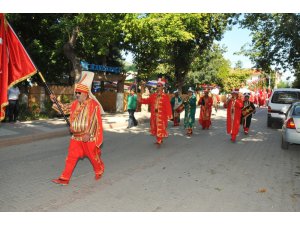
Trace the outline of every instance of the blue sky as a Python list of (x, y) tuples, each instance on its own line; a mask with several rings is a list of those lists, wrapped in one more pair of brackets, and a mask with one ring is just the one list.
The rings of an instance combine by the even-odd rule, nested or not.
[(244, 44), (251, 43), (251, 40), (250, 31), (246, 29), (242, 29), (237, 26), (235, 26), (230, 30), (226, 31), (223, 38), (219, 43), (222, 47), (223, 45), (227, 47), (227, 51), (224, 55), (225, 58), (231, 61), (231, 65), (233, 68), (238, 60), (242, 61), (243, 67), (244, 68), (251, 68), (253, 65), (249, 59), (250, 58), (240, 55), (234, 55), (235, 52), (239, 52), (241, 48)]
[[(251, 43), (251, 40), (250, 31), (245, 29), (238, 28), (238, 26), (234, 26), (232, 30), (230, 30), (226, 31), (223, 38), (218, 44), (223, 45), (227, 47), (227, 51), (224, 55), (225, 58), (230, 60), (231, 62), (232, 67), (234, 67), (236, 62), (239, 60), (241, 60), (243, 64), (243, 68), (251, 68), (253, 65), (249, 59), (248, 57), (242, 56), (234, 55), (234, 53), (240, 51), (241, 47), (245, 44), (247, 43)], [(126, 61), (131, 62), (132, 62), (132, 55), (128, 54), (127, 58), (126, 56)]]
[[(254, 65), (250, 60), (249, 58), (241, 55), (234, 55), (235, 52), (239, 52), (241, 48), (244, 44), (251, 44), (252, 39), (250, 34), (250, 30), (246, 29), (242, 29), (237, 26), (235, 26), (230, 30), (226, 31), (223, 38), (219, 43), (221, 46), (223, 45), (227, 46), (227, 51), (224, 55), (225, 58), (230, 60), (231, 62), (231, 66), (234, 67), (237, 61), (241, 60), (243, 64), (243, 68), (250, 68), (254, 66)], [(292, 76), (290, 82), (294, 80), (295, 79), (289, 70), (283, 73), (282, 81), (283, 80), (285, 80), (288, 76)]]

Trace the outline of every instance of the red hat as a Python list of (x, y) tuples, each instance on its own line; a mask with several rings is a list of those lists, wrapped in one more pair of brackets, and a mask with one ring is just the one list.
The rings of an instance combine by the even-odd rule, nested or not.
[(86, 71), (82, 71), (82, 75), (79, 82), (76, 84), (75, 85), (75, 92), (79, 92), (88, 93), (86, 94), (90, 93), (90, 91), (92, 83), (94, 77), (94, 73)]
[(157, 87), (163, 87), (164, 86), (163, 83), (159, 82), (157, 83)]
[(87, 85), (81, 84), (80, 83), (76, 85), (75, 92), (78, 92), (89, 93), (89, 89)]
[(157, 87), (164, 87), (165, 83), (165, 81), (163, 79), (159, 78), (157, 83)]

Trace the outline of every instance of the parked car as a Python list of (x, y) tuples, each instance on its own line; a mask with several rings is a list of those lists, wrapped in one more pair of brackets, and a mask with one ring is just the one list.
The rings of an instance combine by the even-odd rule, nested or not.
[(296, 101), (300, 101), (300, 89), (288, 88), (282, 88), (278, 89), (275, 89), (272, 93), (268, 102), (268, 108), (267, 127), (271, 127), (274, 122), (278, 122), (281, 126), (282, 125), (285, 119), (285, 114), (292, 103)]
[(300, 101), (292, 104), (286, 113), (286, 118), (284, 123), (282, 127), (282, 142), (281, 147), (284, 149), (288, 149), (290, 143), (300, 144)]

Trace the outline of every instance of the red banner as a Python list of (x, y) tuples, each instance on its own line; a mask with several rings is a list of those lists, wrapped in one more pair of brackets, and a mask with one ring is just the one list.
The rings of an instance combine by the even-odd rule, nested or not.
[(5, 108), (8, 104), (8, 89), (17, 83), (22, 81), (35, 74), (37, 70), (34, 65), (26, 51), (11, 27), (5, 19), (4, 13), (0, 13), (0, 106), (1, 108), (0, 121), (5, 118)]

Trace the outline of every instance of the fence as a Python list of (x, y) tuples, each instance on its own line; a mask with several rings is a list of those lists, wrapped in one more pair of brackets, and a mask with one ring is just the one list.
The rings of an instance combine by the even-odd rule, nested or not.
[[(48, 110), (46, 106), (50, 101), (48, 93), (46, 94), (44, 88), (39, 86), (34, 86), (29, 89), (29, 93), (27, 97), (23, 97), (27, 102), (29, 109), (36, 108), (41, 112)], [(117, 92), (104, 92), (102, 93), (94, 93), (95, 96), (101, 104), (105, 112), (116, 112)], [(71, 102), (74, 98), (74, 86), (59, 86), (53, 85), (49, 87), (59, 100), (64, 103), (67, 102)], [(127, 93), (123, 93), (123, 111), (127, 111), (127, 97), (129, 93), (125, 92)], [(226, 97), (221, 95), (220, 98), (222, 102), (225, 102)], [(141, 111), (141, 107), (139, 104), (137, 111)], [(188, 95), (184, 94), (181, 97), (184, 99)], [(173, 96), (173, 94), (169, 94), (170, 100)], [(197, 102), (199, 98), (199, 95), (197, 95)], [(140, 96), (142, 94), (137, 94)]]

